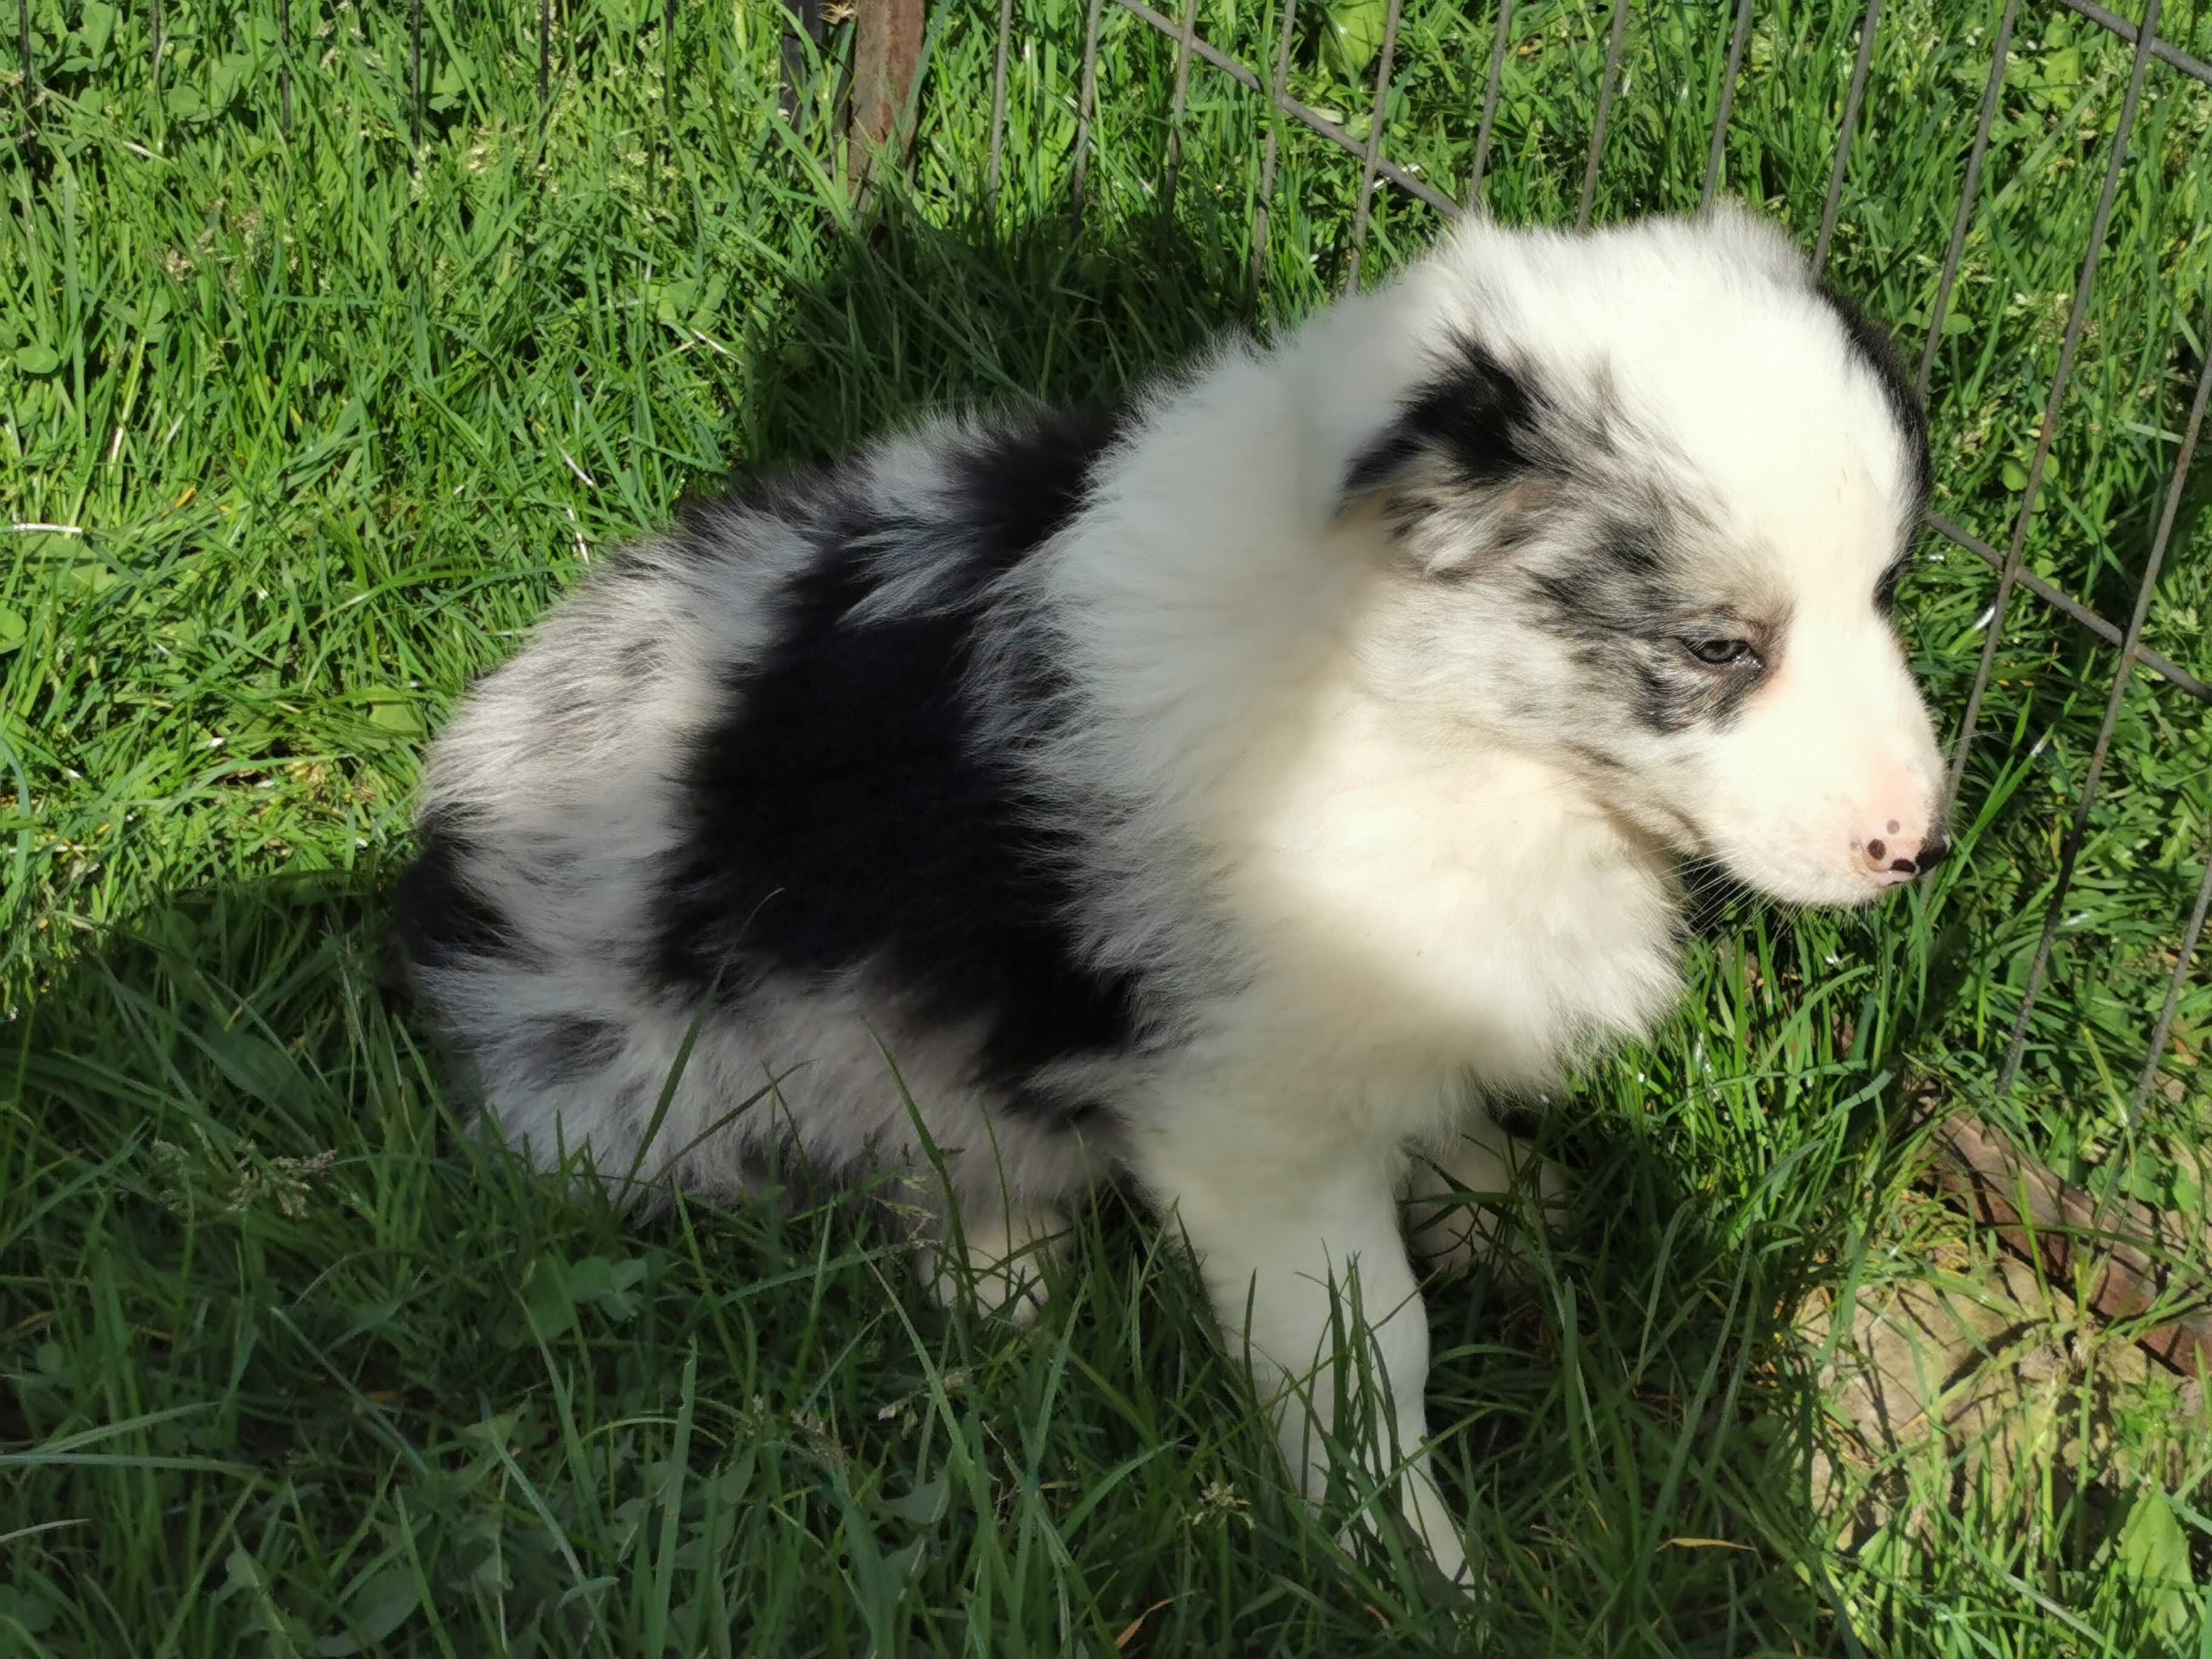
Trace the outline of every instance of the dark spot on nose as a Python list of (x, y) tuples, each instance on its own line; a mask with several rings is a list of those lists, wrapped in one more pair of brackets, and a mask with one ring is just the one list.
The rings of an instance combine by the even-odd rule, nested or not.
[(1878, 863), (1887, 856), (1887, 848), (1885, 842), (1879, 839), (1870, 840), (1867, 846), (1867, 851), (1869, 858)]
[(1888, 832), (1893, 834), (1899, 831), (1901, 826), (1899, 820), (1888, 820), (1886, 826)]
[(1923, 871), (1932, 868), (1947, 859), (1952, 849), (1952, 843), (1948, 836), (1939, 834), (1930, 837), (1919, 851), (1918, 867)]

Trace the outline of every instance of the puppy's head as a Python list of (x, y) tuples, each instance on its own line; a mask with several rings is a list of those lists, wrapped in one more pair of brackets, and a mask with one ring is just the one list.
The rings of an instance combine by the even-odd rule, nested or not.
[(1945, 854), (1943, 774), (1927, 712), (1905, 663), (1890, 613), (1928, 489), (1929, 459), (1920, 406), (1887, 343), (1850, 306), (1820, 287), (1781, 235), (1733, 209), (1570, 238), (1473, 225), (1397, 290), (1423, 348), (1420, 377), (1352, 459), (1344, 486), (1346, 513), (1372, 515), (1386, 546), (1385, 601), (1363, 649), (1380, 688), (1433, 719), (1550, 756), (1587, 776), (1605, 801), (1686, 853), (1708, 854), (1758, 889), (1794, 902), (1850, 905), (1907, 880)]

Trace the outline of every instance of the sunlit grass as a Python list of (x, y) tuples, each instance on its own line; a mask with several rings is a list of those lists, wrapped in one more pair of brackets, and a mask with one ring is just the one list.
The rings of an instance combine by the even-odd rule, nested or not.
[[(1525, 1290), (1480, 1284), (1437, 1296), (1433, 1407), (1484, 1589), (1464, 1607), (1401, 1559), (1349, 1562), (1275, 1481), (1268, 1438), (1171, 1252), (1116, 1202), (1088, 1218), (1053, 1312), (1023, 1339), (928, 1310), (883, 1240), (838, 1217), (686, 1209), (641, 1231), (462, 1137), (413, 1026), (378, 991), (380, 903), (425, 732), (591, 559), (729, 470), (831, 453), (926, 407), (1124, 387), (1230, 326), (1276, 327), (1342, 283), (1358, 162), (1285, 127), (1258, 284), (1250, 237), (1265, 120), (1243, 88), (1194, 70), (1172, 219), (1158, 212), (1174, 48), (1109, 6), (1085, 228), (1073, 238), (1066, 184), (1085, 4), (1024, 3), (1011, 68), (1004, 186), (984, 212), (994, 6), (948, 8), (933, 32), (911, 185), (857, 211), (811, 87), (797, 131), (778, 116), (777, 9), (583, 5), (556, 19), (550, 110), (537, 106), (537, 9), (426, 8), (422, 143), (411, 143), (407, 11), (394, 5), (295, 11), (289, 131), (274, 11), (169, 4), (158, 84), (143, 14), (44, 0), (30, 10), (43, 88), (0, 167), (0, 518), (10, 530), (0, 586), (0, 991), (9, 1012), (0, 1195), (0, 1644), (55, 1652), (702, 1652), (1277, 1650), (2154, 1652), (2203, 1594), (2158, 1577), (2157, 1511), (2054, 1480), (1961, 1498), (1941, 1451), (1916, 1465), (1926, 1530), (1855, 1558), (1832, 1552), (1805, 1478), (1820, 1401), (1788, 1315), (1802, 1296), (1917, 1275), (1956, 1225), (1911, 1188), (1899, 1127), (1918, 1098), (1977, 1105), (2069, 1173), (2206, 1218), (2201, 1174), (2212, 991), (2198, 972), (2144, 1121), (2126, 1109), (2212, 833), (2212, 716), (2140, 676), (2121, 719), (2017, 1093), (1992, 1089), (2116, 653), (2018, 596), (1960, 808), (1960, 858), (1881, 914), (1840, 920), (1739, 909), (1693, 949), (1684, 1011), (1650, 1042), (1587, 1077), (1566, 1132), (1580, 1196)], [(2159, 67), (2121, 191), (2028, 558), (2108, 617), (2127, 616), (2212, 315), (2211, 92)], [(1941, 509), (2006, 545), (2128, 68), (2124, 44), (2027, 7), (1933, 390)], [(1996, 5), (1886, 7), (1830, 266), (1918, 355), (1985, 76)], [(1829, 175), (1859, 8), (1762, 5), (1737, 94), (1724, 180), (1813, 239)], [(1695, 203), (1730, 9), (1641, 6), (1595, 198), (1599, 218)], [(1609, 8), (1520, 5), (1484, 198), (1512, 221), (1572, 221)], [(1407, 4), (1388, 152), (1456, 196), (1471, 162), (1494, 15)], [(1913, 652), (1939, 708), (1954, 720), (1981, 653), (1989, 570), (1933, 539), (1905, 596)], [(2201, 482), (2185, 500), (2149, 639), (2211, 678), (2212, 535)], [(1363, 132), (1370, 96), (1311, 38), (1292, 52), (1291, 90)], [(1436, 234), (1436, 214), (1385, 191), (1364, 260), (1373, 282)], [(1207, 38), (1266, 69), (1279, 8), (1200, 3)], [(2205, 1454), (2182, 1448), (2164, 1512), (2203, 1573)], [(2157, 1464), (2173, 1410), (2154, 1398), (2118, 1413), (2115, 1456)], [(2212, 22), (2180, 4), (2163, 31), (2205, 56)]]

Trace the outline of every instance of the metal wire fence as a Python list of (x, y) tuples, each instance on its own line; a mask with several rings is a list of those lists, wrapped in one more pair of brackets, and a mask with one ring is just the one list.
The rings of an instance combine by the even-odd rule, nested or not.
[[(2113, 649), (2108, 694), (2087, 769), (2073, 792), (2039, 940), (2007, 1040), (1999, 1089), (2013, 1087), (2105, 777), (2124, 700), (2140, 670), (2176, 695), (2212, 706), (2212, 687), (2145, 641), (2212, 390), (2212, 350), (2204, 356), (2126, 617), (2118, 622), (2027, 566), (2027, 550), (2075, 372), (2121, 178), (2154, 66), (2212, 88), (2212, 67), (2158, 33), (2163, 0), (2145, 0), (2140, 25), (2088, 0), (2052, 2), (2124, 44), (2131, 54), (2121, 108), (2105, 146), (2096, 204), (2026, 475), (2002, 547), (1937, 512), (1928, 521), (1935, 533), (1982, 561), (1995, 576), (1981, 654), (1955, 736), (1950, 765), (1954, 790), (1964, 775), (2019, 592)], [(1083, 35), (1067, 198), (1079, 222), (1085, 211), (1099, 110), (1101, 20), (1110, 3), (1172, 45), (1173, 77), (1159, 183), (1162, 210), (1171, 210), (1182, 167), (1182, 135), (1194, 64), (1222, 76), (1357, 162), (1359, 176), (1342, 276), (1347, 287), (1359, 283), (1377, 192), (1387, 185), (1448, 216), (1480, 209), (1497, 136), (1502, 75), (1512, 42), (1516, 0), (1498, 0), (1471, 166), (1454, 189), (1395, 161), (1386, 151), (1404, 0), (1388, 0), (1363, 135), (1290, 90), (1291, 43), (1299, 23), (1300, 0), (1284, 0), (1272, 16), (1273, 64), (1255, 67), (1208, 39), (1199, 26), (1199, 0), (1185, 0), (1174, 17), (1139, 0), (1089, 0)], [(1984, 185), (1993, 129), (2021, 19), (2021, 0), (2006, 0), (1989, 44), (1990, 64), (1916, 372), (1926, 395)], [(876, 108), (854, 116), (867, 139), (883, 140), (902, 114), (910, 128), (927, 43), (920, 30), (921, 0), (861, 0), (853, 77)], [(1810, 261), (1817, 273), (1828, 264), (1855, 144), (1860, 143), (1870, 65), (1883, 20), (1883, 0), (1866, 0)], [(2139, 1115), (2173, 1042), (2176, 1016), (2212, 904), (2212, 848), (2185, 921), (2162, 1006), (2148, 1032), (2131, 1107)], [(1636, 10), (1629, 0), (1613, 0), (1577, 202), (1577, 224), (1590, 223)], [(1709, 202), (1721, 185), (1738, 84), (1754, 21), (1753, 0), (1735, 0), (1698, 198)], [(1005, 169), (1009, 61), (1018, 35), (1013, 0), (999, 6), (984, 200), (995, 200)], [(1251, 265), (1255, 283), (1267, 255), (1284, 125), (1267, 121), (1250, 210)], [(423, 0), (409, 0), (403, 91), (412, 142), (422, 143), (426, 108)], [(34, 133), (40, 77), (29, 0), (15, 0), (22, 123)], [(550, 108), (560, 17), (555, 0), (537, 0), (535, 22), (538, 103)], [(281, 120), (293, 120), (293, 21), (290, 6), (276, 6)], [(162, 76), (164, 0), (144, 0), (151, 77)], [(787, 0), (790, 27), (821, 37), (820, 0)], [(663, 0), (664, 40), (672, 38), (678, 15), (675, 0)]]

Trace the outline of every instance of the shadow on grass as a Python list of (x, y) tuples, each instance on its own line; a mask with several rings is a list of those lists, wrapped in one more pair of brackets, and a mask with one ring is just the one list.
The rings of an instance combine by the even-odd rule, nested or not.
[[(963, 1642), (977, 1573), (1004, 1578), (994, 1652), (1061, 1651), (1065, 1606), (1107, 1641), (1149, 1606), (1158, 1653), (1234, 1641), (1303, 1651), (1456, 1650), (1469, 1614), (1406, 1562), (1348, 1563), (1273, 1479), (1272, 1442), (1242, 1382), (1215, 1350), (1198, 1288), (1125, 1197), (1101, 1194), (1040, 1326), (1024, 1336), (933, 1309), (891, 1239), (848, 1207), (682, 1206), (638, 1225), (466, 1134), (406, 1016), (380, 982), (384, 902), (377, 881), (303, 878), (173, 901), (72, 965), (0, 1042), (17, 1093), (9, 1174), (17, 1188), (0, 1455), (21, 1460), (0, 1498), (17, 1618), (88, 1643), (125, 1619), (234, 1638), (266, 1628), (311, 1649), (395, 1616), (582, 1651), (604, 1630), (626, 1652), (653, 1618), (633, 1577), (669, 1559), (685, 1614), (793, 1652), (869, 1630), (933, 1650)], [(1513, 1651), (1558, 1650), (1573, 1630), (1661, 1626), (1682, 1645), (1739, 1626), (1831, 1632), (1802, 1472), (1813, 1399), (1772, 1317), (1808, 1264), (1708, 1239), (1674, 1171), (1638, 1141), (1590, 1128), (1571, 1152), (1585, 1168), (1571, 1223), (1524, 1285), (1480, 1276), (1431, 1290), (1432, 1412), (1492, 1592), (1472, 1616)]]
[[(1213, 1344), (1196, 1288), (1124, 1200), (1101, 1199), (1040, 1328), (1025, 1336), (927, 1310), (890, 1242), (845, 1212), (685, 1206), (632, 1226), (592, 1192), (564, 1192), (464, 1133), (417, 1031), (382, 983), (383, 881), (374, 874), (289, 878), (158, 902), (64, 967), (0, 1042), (16, 1095), (0, 1167), (16, 1190), (0, 1419), (12, 1617), (64, 1646), (169, 1629), (211, 1652), (252, 1632), (329, 1654), (449, 1629), (465, 1648), (706, 1651), (717, 1631), (756, 1651), (1111, 1649), (1614, 1650), (1633, 1642), (1735, 1651), (1749, 1631), (1822, 1647), (1842, 1638), (1805, 1474), (1816, 1401), (1784, 1323), (1838, 1219), (1808, 1205), (1803, 1230), (1748, 1244), (1724, 1234), (1642, 1125), (1584, 1121), (1567, 1132), (1583, 1178), (1565, 1238), (1538, 1251), (1528, 1287), (1480, 1279), (1432, 1293), (1433, 1409), (1483, 1593), (1465, 1605), (1402, 1562), (1348, 1563), (1271, 1475), (1272, 1439)], [(746, 364), (752, 468), (816, 459), (927, 408), (1000, 397), (1108, 395), (1141, 380), (1258, 310), (1240, 242), (1139, 223), (1073, 245), (1058, 222), (992, 238), (935, 230), (891, 208), (764, 329)]]

